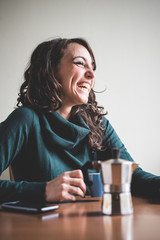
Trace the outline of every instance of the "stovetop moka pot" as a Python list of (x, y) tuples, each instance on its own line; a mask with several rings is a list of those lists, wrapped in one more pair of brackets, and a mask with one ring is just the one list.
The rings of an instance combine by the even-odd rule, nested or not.
[(130, 189), (131, 184), (132, 174), (134, 172), (138, 165), (137, 163), (119, 158), (120, 154), (120, 150), (118, 149), (112, 149), (112, 158), (108, 160), (87, 162), (82, 168), (82, 170), (86, 184), (90, 185), (91, 184), (88, 179), (88, 169), (92, 169), (96, 170), (101, 173), (101, 175), (103, 186), (104, 193), (103, 194), (102, 209), (102, 213), (108, 215), (120, 215), (131, 214), (133, 213), (133, 209), (132, 200)]

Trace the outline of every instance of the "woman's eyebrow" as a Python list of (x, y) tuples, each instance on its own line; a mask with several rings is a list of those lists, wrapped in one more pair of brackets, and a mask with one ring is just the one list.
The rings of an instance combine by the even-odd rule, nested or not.
[(77, 58), (81, 58), (86, 62), (87, 62), (86, 58), (82, 56), (77, 56), (73, 58), (73, 60)]

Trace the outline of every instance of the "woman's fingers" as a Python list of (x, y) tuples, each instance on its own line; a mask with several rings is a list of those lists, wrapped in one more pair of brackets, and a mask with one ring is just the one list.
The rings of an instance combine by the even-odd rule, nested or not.
[(65, 174), (63, 175), (68, 176), (74, 178), (79, 178), (84, 179), (83, 176), (83, 174), (81, 170), (79, 168), (78, 170), (68, 171), (69, 172), (65, 172), (61, 175)]
[(61, 191), (63, 192), (67, 192), (71, 194), (75, 194), (80, 196), (83, 197), (84, 197), (85, 193), (82, 189), (83, 188), (78, 187), (80, 186), (75, 185), (75, 186), (70, 184), (64, 183), (62, 184), (61, 185)]
[[(68, 186), (73, 186), (80, 189), (83, 193), (83, 195), (85, 194), (86, 190), (86, 186), (82, 178), (76, 178), (64, 176), (62, 178), (62, 184), (64, 183), (70, 185)], [(79, 196), (79, 193), (75, 193), (78, 194)], [(81, 192), (78, 190), (77, 190), (77, 191)]]
[(83, 175), (81, 170), (73, 170), (75, 171), (65, 172), (58, 177), (54, 179), (47, 183), (46, 187), (45, 196), (46, 201), (55, 201), (72, 200), (72, 201), (76, 200), (76, 197), (72, 194), (80, 195), (78, 196), (84, 197), (86, 190), (86, 186), (83, 179)]

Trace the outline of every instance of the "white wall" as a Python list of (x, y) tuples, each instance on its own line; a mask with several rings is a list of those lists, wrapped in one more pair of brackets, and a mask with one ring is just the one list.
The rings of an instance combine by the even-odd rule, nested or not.
[(88, 40), (92, 47), (96, 57), (98, 66), (96, 78), (95, 90), (100, 91), (108, 88), (104, 93), (96, 95), (99, 103), (104, 105), (105, 109), (108, 110), (108, 117), (130, 153), (143, 169), (147, 170), (159, 175), (160, 169), (160, 126), (160, 110), (159, 106), (160, 100), (160, 72), (160, 0), (83, 0), (79, 1), (73, 0), (29, 0), (25, 1), (21, 0), (1, 0), (0, 3), (0, 106), (0, 122), (4, 120), (13, 109), (16, 103), (17, 95), (19, 87), (22, 81), (24, 69), (33, 49), (41, 42), (58, 36), (63, 37), (83, 37)]

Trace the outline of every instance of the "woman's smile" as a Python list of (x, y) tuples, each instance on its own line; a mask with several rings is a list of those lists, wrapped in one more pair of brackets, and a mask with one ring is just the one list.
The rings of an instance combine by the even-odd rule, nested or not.
[(77, 84), (80, 89), (85, 92), (89, 92), (91, 88), (90, 84), (86, 82), (81, 82)]

